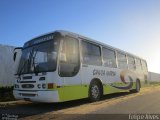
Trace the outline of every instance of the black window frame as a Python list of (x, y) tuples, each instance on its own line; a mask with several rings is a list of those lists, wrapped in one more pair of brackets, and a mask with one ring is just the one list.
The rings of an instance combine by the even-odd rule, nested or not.
[[(102, 54), (103, 62), (103, 66), (111, 68), (117, 68), (117, 64), (116, 55), (116, 51), (113, 49), (106, 47), (102, 47), (102, 51), (103, 55)], [(108, 61), (106, 59), (108, 58), (105, 58), (105, 50), (107, 50), (111, 52), (109, 53), (113, 52), (114, 58), (113, 60), (113, 56), (111, 60), (112, 60), (112, 63), (114, 59), (114, 63), (110, 66), (104, 63), (106, 62), (104, 61)]]
[[(53, 39), (41, 42), (35, 43), (37, 44), (28, 45), (26, 47), (26, 44), (28, 44), (30, 41), (28, 43), (27, 41), (24, 45), (22, 49), (22, 52), (24, 51), (23, 50), (29, 49), (33, 49), (38, 46), (41, 45), (45, 44), (49, 42), (52, 42), (53, 40), (53, 43), (55, 38), (56, 41), (57, 39), (58, 45), (59, 45), (57, 49), (57, 53), (59, 53), (60, 39), (62, 36), (60, 34), (56, 33), (52, 33), (54, 36), (54, 39)], [(36, 70), (36, 73), (48, 72), (52, 72), (56, 71), (57, 67), (58, 54), (55, 60), (56, 61), (55, 64), (55, 68), (53, 69), (48, 70), (44, 70), (38, 71)], [(20, 60), (18, 66), (17, 70), (15, 75), (26, 74), (31, 74), (35, 73), (35, 71), (20, 72), (19, 71), (20, 64), (21, 60)], [(47, 34), (43, 36), (40, 37), (44, 37), (50, 35), (52, 34)], [(36, 38), (32, 40), (31, 41), (36, 41), (37, 38)], [(23, 54), (23, 53), (22, 54), (20, 58), (21, 59), (21, 58)]]
[[(128, 69), (127, 56), (127, 54), (119, 51), (117, 51), (117, 58), (118, 68), (121, 69)], [(123, 59), (119, 59), (118, 53), (119, 54), (126, 56), (125, 57), (125, 62)], [(122, 66), (121, 68), (120, 63), (121, 63), (124, 62), (126, 63), (126, 66)]]
[[(69, 63), (65, 62), (67, 63), (61, 61), (60, 59), (60, 55), (59, 58), (59, 76), (64, 77), (71, 77), (75, 76), (79, 73), (80, 67), (80, 55), (79, 40), (77, 38), (67, 35), (63, 37), (60, 43), (61, 45), (60, 44), (61, 47), (59, 48), (62, 48), (62, 40), (63, 42), (66, 41), (65, 38), (68, 37), (77, 41), (77, 51), (78, 49), (77, 53), (78, 51), (78, 56), (77, 60), (78, 64), (77, 63), (76, 70), (75, 71), (71, 71), (73, 72), (71, 73), (68, 72), (69, 68), (69, 64), (75, 64), (73, 63)], [(65, 69), (67, 70), (62, 72), (61, 70), (63, 65), (64, 66), (66, 64), (67, 69), (66, 67)], [(61, 55), (61, 50), (59, 50), (60, 52)]]
[(146, 61), (141, 59), (142, 70), (146, 72), (147, 70), (148, 72), (147, 62)]
[[(128, 69), (131, 70), (135, 70), (136, 68), (135, 60), (134, 56), (128, 55), (127, 54), (128, 65)], [(134, 63), (133, 64), (130, 62), (130, 58), (132, 58)], [(130, 65), (133, 65), (133, 68), (130, 68)]]
[[(102, 55), (101, 46), (98, 44), (88, 41), (84, 39), (82, 39), (81, 42), (81, 46), (82, 60), (82, 64), (91, 65), (102, 66)], [(92, 45), (92, 47), (90, 46), (92, 50), (94, 50), (93, 47), (94, 46), (98, 48), (99, 50), (98, 49), (99, 53), (97, 55), (95, 54), (94, 56), (94, 53), (97, 53), (97, 51), (94, 52), (94, 51), (89, 50), (89, 52), (84, 50), (88, 48), (85, 48), (83, 48), (85, 43), (86, 44), (87, 44), (87, 47), (89, 46), (88, 45)], [(93, 59), (90, 58), (92, 56), (93, 57), (97, 57), (95, 56), (99, 57), (97, 61), (100, 61), (96, 63), (95, 61), (94, 61), (95, 63), (93, 63), (91, 63), (91, 59), (92, 61), (93, 62), (93, 60)], [(89, 59), (87, 60), (89, 61), (85, 61), (84, 56), (85, 55), (89, 55), (85, 58)], [(90, 56), (89, 58), (88, 56), (89, 56)]]
[[(142, 64), (141, 64), (141, 59), (140, 58), (136, 58), (136, 60), (135, 60), (136, 62), (135, 63), (136, 63), (136, 70), (142, 70)], [(139, 61), (137, 62), (137, 61)], [(138, 64), (137, 64), (138, 63)]]

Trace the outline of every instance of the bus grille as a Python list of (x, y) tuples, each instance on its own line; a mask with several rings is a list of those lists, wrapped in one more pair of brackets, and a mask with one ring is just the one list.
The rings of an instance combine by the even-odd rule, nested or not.
[(22, 88), (34, 88), (34, 85), (32, 84), (24, 84), (23, 83)]
[(21, 93), (22, 96), (27, 97), (35, 97), (37, 95), (35, 94), (23, 93)]

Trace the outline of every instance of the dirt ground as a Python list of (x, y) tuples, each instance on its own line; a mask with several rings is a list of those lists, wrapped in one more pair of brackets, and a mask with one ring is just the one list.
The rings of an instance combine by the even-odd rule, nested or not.
[(6, 114), (16, 116), (16, 114), (18, 118), (22, 120), (31, 120), (29, 119), (38, 120), (49, 120), (53, 119), (60, 120), (72, 119), (76, 118), (76, 119), (80, 118), (79, 116), (92, 114), (95, 111), (103, 109), (121, 102), (126, 101), (133, 98), (137, 96), (141, 96), (145, 94), (152, 93), (153, 91), (160, 90), (160, 87), (158, 86), (151, 86), (153, 87), (148, 87), (142, 88), (140, 92), (132, 94), (128, 92), (112, 94), (110, 95), (105, 95), (102, 99), (102, 100), (97, 102), (91, 103), (86, 99), (72, 101), (61, 103), (35, 103), (22, 101), (4, 102), (6, 103), (2, 102), (0, 104), (0, 114), (4, 116), (6, 116)]

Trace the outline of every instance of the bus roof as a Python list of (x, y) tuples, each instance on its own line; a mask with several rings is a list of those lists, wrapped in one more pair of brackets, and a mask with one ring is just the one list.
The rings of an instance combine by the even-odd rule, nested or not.
[(105, 43), (100, 42), (96, 40), (83, 36), (79, 34), (67, 31), (63, 30), (57, 30), (52, 32), (51, 32), (39, 35), (40, 36), (35, 37), (32, 39), (26, 42), (26, 43), (34, 39), (42, 36), (45, 35), (57, 32), (64, 36), (67, 35), (75, 38), (79, 38), (84, 39), (90, 42), (98, 44), (105, 47), (105, 46), (111, 49), (113, 49), (117, 51), (121, 52), (134, 57), (137, 58), (141, 59), (145, 61), (147, 60), (144, 60), (144, 59), (137, 56), (133, 54), (129, 53), (125, 51), (111, 46)]
[(143, 60), (146, 61), (144, 59), (137, 56), (133, 54), (127, 52), (123, 50), (116, 48), (104, 43), (98, 41), (84, 36), (80, 35), (76, 33), (71, 32), (62, 30), (58, 30), (55, 32), (59, 32), (63, 35), (67, 35), (78, 38), (81, 38), (91, 42), (93, 42), (105, 47), (105, 46), (110, 48), (113, 49), (114, 49), (120, 52), (130, 55)]

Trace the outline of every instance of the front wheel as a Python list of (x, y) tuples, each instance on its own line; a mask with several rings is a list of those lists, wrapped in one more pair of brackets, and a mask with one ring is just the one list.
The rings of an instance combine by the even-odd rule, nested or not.
[(100, 85), (99, 82), (95, 81), (94, 81), (92, 82), (91, 82), (89, 90), (89, 98), (91, 102), (94, 102), (100, 100), (100, 99), (102, 95), (102, 90)]
[(136, 81), (136, 87), (135, 92), (139, 92), (140, 90), (140, 82), (138, 81)]

